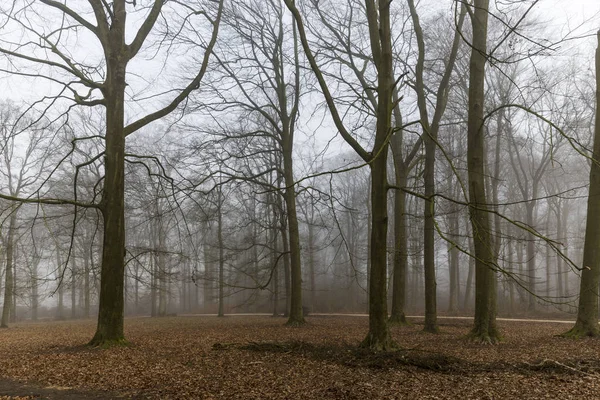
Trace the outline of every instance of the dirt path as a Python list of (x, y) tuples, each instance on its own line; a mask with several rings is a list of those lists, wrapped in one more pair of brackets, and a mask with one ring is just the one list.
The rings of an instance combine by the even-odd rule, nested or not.
[[(505, 318), (497, 317), (496, 321), (520, 322), (543, 323), (574, 324), (575, 320), (538, 319), (522, 318)], [(368, 317), (368, 314), (358, 313), (310, 313), (309, 316), (331, 316), (354, 317)], [(271, 313), (239, 313), (235, 314), (227, 314), (228, 317), (259, 316), (271, 316)], [(457, 320), (473, 320), (473, 317), (463, 316), (437, 316), (438, 319)], [(217, 314), (179, 314), (180, 317), (204, 317), (217, 316)], [(422, 319), (425, 317), (421, 315), (408, 315), (407, 318)]]

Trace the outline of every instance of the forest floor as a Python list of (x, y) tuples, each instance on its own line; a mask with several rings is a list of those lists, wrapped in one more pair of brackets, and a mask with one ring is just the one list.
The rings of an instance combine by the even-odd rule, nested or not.
[(0, 332), (0, 399), (110, 399), (114, 398), (241, 399), (528, 399), (556, 398), (565, 399), (600, 399), (600, 339), (586, 338), (578, 341), (555, 336), (568, 329), (568, 325), (555, 323), (499, 321), (504, 340), (495, 346), (470, 343), (465, 338), (471, 325), (470, 321), (440, 319), (440, 334), (422, 333), (422, 319), (414, 319), (409, 327), (391, 327), (392, 335), (402, 349), (391, 353), (374, 353), (358, 350), (357, 346), (366, 334), (368, 326), (367, 317), (309, 316), (307, 325), (299, 328), (286, 327), (283, 319), (264, 316), (196, 317), (132, 318), (126, 320), (126, 335), (130, 346), (106, 349), (90, 348), (83, 345), (94, 335), (94, 321), (23, 323)]

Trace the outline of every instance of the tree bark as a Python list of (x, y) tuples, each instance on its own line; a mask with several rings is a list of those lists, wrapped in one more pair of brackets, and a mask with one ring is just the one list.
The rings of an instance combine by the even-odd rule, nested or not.
[(103, 90), (106, 101), (105, 172), (102, 206), (104, 227), (100, 287), (98, 323), (96, 332), (89, 344), (95, 346), (103, 346), (125, 342), (123, 329), (124, 323), (124, 251), (125, 247), (124, 182), (125, 141), (124, 122), (124, 103), (126, 80), (127, 51), (125, 47), (125, 2), (114, 1), (113, 20), (108, 36), (108, 42), (104, 49), (106, 57), (106, 79)]
[(14, 236), (16, 225), (17, 210), (13, 210), (9, 220), (9, 225), (5, 251), (6, 256), (5, 273), (5, 285), (4, 300), (0, 325), (1, 328), (7, 328), (11, 313), (13, 297), (13, 266), (14, 244)]
[(223, 230), (222, 207), (223, 200), (222, 193), (222, 189), (220, 185), (217, 192), (218, 194), (217, 225), (217, 235), (219, 258), (219, 265), (218, 292), (218, 317), (224, 317), (224, 251)]
[(583, 254), (583, 259), (577, 319), (574, 327), (564, 335), (572, 337), (596, 336), (600, 334), (598, 326), (598, 288), (600, 277), (600, 204), (598, 200), (600, 196), (600, 113), (597, 109), (600, 105), (600, 30), (597, 35), (598, 43), (595, 60), (596, 74), (596, 108), (594, 138), (592, 161), (590, 171), (590, 181), (587, 208), (586, 227)]
[(467, 150), (470, 211), (474, 242), (476, 275), (475, 302), (475, 317), (474, 326), (470, 335), (474, 340), (489, 343), (495, 343), (500, 339), (496, 326), (494, 285), (495, 281), (493, 245), (490, 229), (490, 219), (487, 207), (484, 173), (484, 122), (483, 118), (484, 104), (485, 69), (487, 45), (487, 31), (489, 0), (475, 0), (472, 12), (472, 25), (473, 39), (470, 62), (468, 129), (468, 146)]
[(459, 238), (459, 216), (457, 207), (453, 207), (448, 217), (449, 229), (448, 235), (451, 240), (448, 244), (449, 262), (449, 297), (448, 312), (452, 314), (457, 313), (458, 309), (460, 292), (459, 281), (459, 251), (457, 247)]
[[(406, 297), (406, 274), (408, 267), (408, 240), (406, 214), (406, 193), (402, 190), (396, 189), (394, 193), (394, 249), (393, 272), (392, 307), (389, 323), (403, 325), (408, 323), (404, 312)], [(398, 160), (397, 152), (402, 150), (397, 145), (396, 137), (392, 141), (394, 158), (396, 185), (399, 188), (404, 188), (407, 184), (406, 167), (398, 165), (400, 160)]]

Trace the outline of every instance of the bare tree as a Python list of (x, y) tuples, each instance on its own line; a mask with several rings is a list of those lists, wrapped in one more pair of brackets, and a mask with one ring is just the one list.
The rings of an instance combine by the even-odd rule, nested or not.
[(598, 289), (600, 278), (600, 203), (598, 199), (600, 195), (600, 113), (597, 109), (600, 105), (600, 30), (597, 35), (598, 45), (596, 52), (595, 66), (596, 74), (596, 104), (595, 127), (593, 143), (593, 152), (591, 158), (590, 178), (584, 248), (583, 253), (583, 269), (581, 273), (581, 280), (578, 311), (575, 326), (564, 335), (572, 337), (598, 336), (599, 332), (598, 323)]
[[(101, 106), (105, 108), (106, 120), (104, 160), (104, 188), (100, 204), (93, 205), (103, 213), (104, 232), (98, 324), (96, 333), (89, 344), (100, 345), (123, 342), (125, 227), (124, 199), (125, 191), (124, 168), (125, 158), (125, 140), (127, 136), (174, 111), (200, 83), (205, 73), (212, 50), (216, 41), (223, 5), (223, 0), (203, 10), (194, 4), (167, 3), (162, 0), (154, 0), (141, 7), (142, 21), (136, 32), (127, 32), (127, 37), (134, 38), (128, 43), (126, 39), (127, 17), (135, 6), (124, 0), (106, 2), (90, 1), (73, 8), (62, 2), (51, 0), (36, 2), (15, 0), (1, 10), (4, 18), (23, 31), (22, 43), (5, 40), (0, 45), (0, 51), (14, 62), (8, 66), (11, 74), (45, 78), (63, 89), (54, 99), (67, 98), (79, 106)], [(210, 39), (204, 43), (205, 52), (196, 75), (161, 108), (127, 124), (125, 120), (125, 95), (128, 85), (127, 67), (140, 53), (150, 35), (158, 30), (157, 23), (162, 14), (166, 19), (178, 18), (178, 12), (184, 14), (179, 32), (190, 27), (199, 35), (200, 29), (194, 29), (200, 18), (205, 18), (211, 27)], [(78, 32), (78, 38), (84, 32), (102, 48), (98, 65), (86, 63), (87, 51), (79, 61), (71, 47), (83, 44), (70, 41), (72, 32)], [(48, 29), (36, 29), (39, 23), (50, 24)], [(86, 206), (90, 204), (81, 204), (74, 199), (71, 204)], [(93, 14), (93, 22), (87, 18)], [(42, 15), (52, 15), (48, 19)], [(25, 68), (14, 67), (18, 64)], [(37, 19), (28, 23), (31, 18)]]
[(483, 118), (486, 53), (487, 49), (487, 31), (489, 7), (489, 0), (476, 0), (471, 8), (471, 18), (473, 39), (470, 62), (468, 130), (468, 153), (469, 207), (473, 232), (476, 270), (476, 298), (474, 327), (471, 333), (474, 340), (495, 343), (499, 338), (496, 326), (495, 303), (495, 279), (493, 245), (490, 229), (490, 220), (486, 198), (484, 162), (484, 122)]

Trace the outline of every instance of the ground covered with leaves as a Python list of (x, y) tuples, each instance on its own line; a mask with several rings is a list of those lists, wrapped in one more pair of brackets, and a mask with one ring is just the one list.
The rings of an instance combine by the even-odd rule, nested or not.
[(99, 399), (121, 398), (234, 399), (449, 399), (559, 398), (563, 399), (600, 398), (600, 339), (586, 338), (578, 341), (555, 336), (570, 328), (567, 324), (527, 322), (499, 322), (504, 341), (494, 346), (471, 343), (465, 339), (470, 327), (470, 321), (440, 320), (440, 334), (422, 333), (422, 320), (414, 319), (411, 326), (390, 328), (401, 350), (390, 353), (373, 353), (357, 348), (367, 331), (367, 317), (310, 316), (306, 326), (294, 328), (284, 326), (285, 319), (262, 316), (233, 316), (224, 318), (208, 317), (131, 318), (126, 321), (126, 334), (130, 346), (106, 349), (90, 348), (84, 345), (93, 335), (95, 326), (93, 321), (37, 323), (25, 323), (0, 331), (0, 398)]

